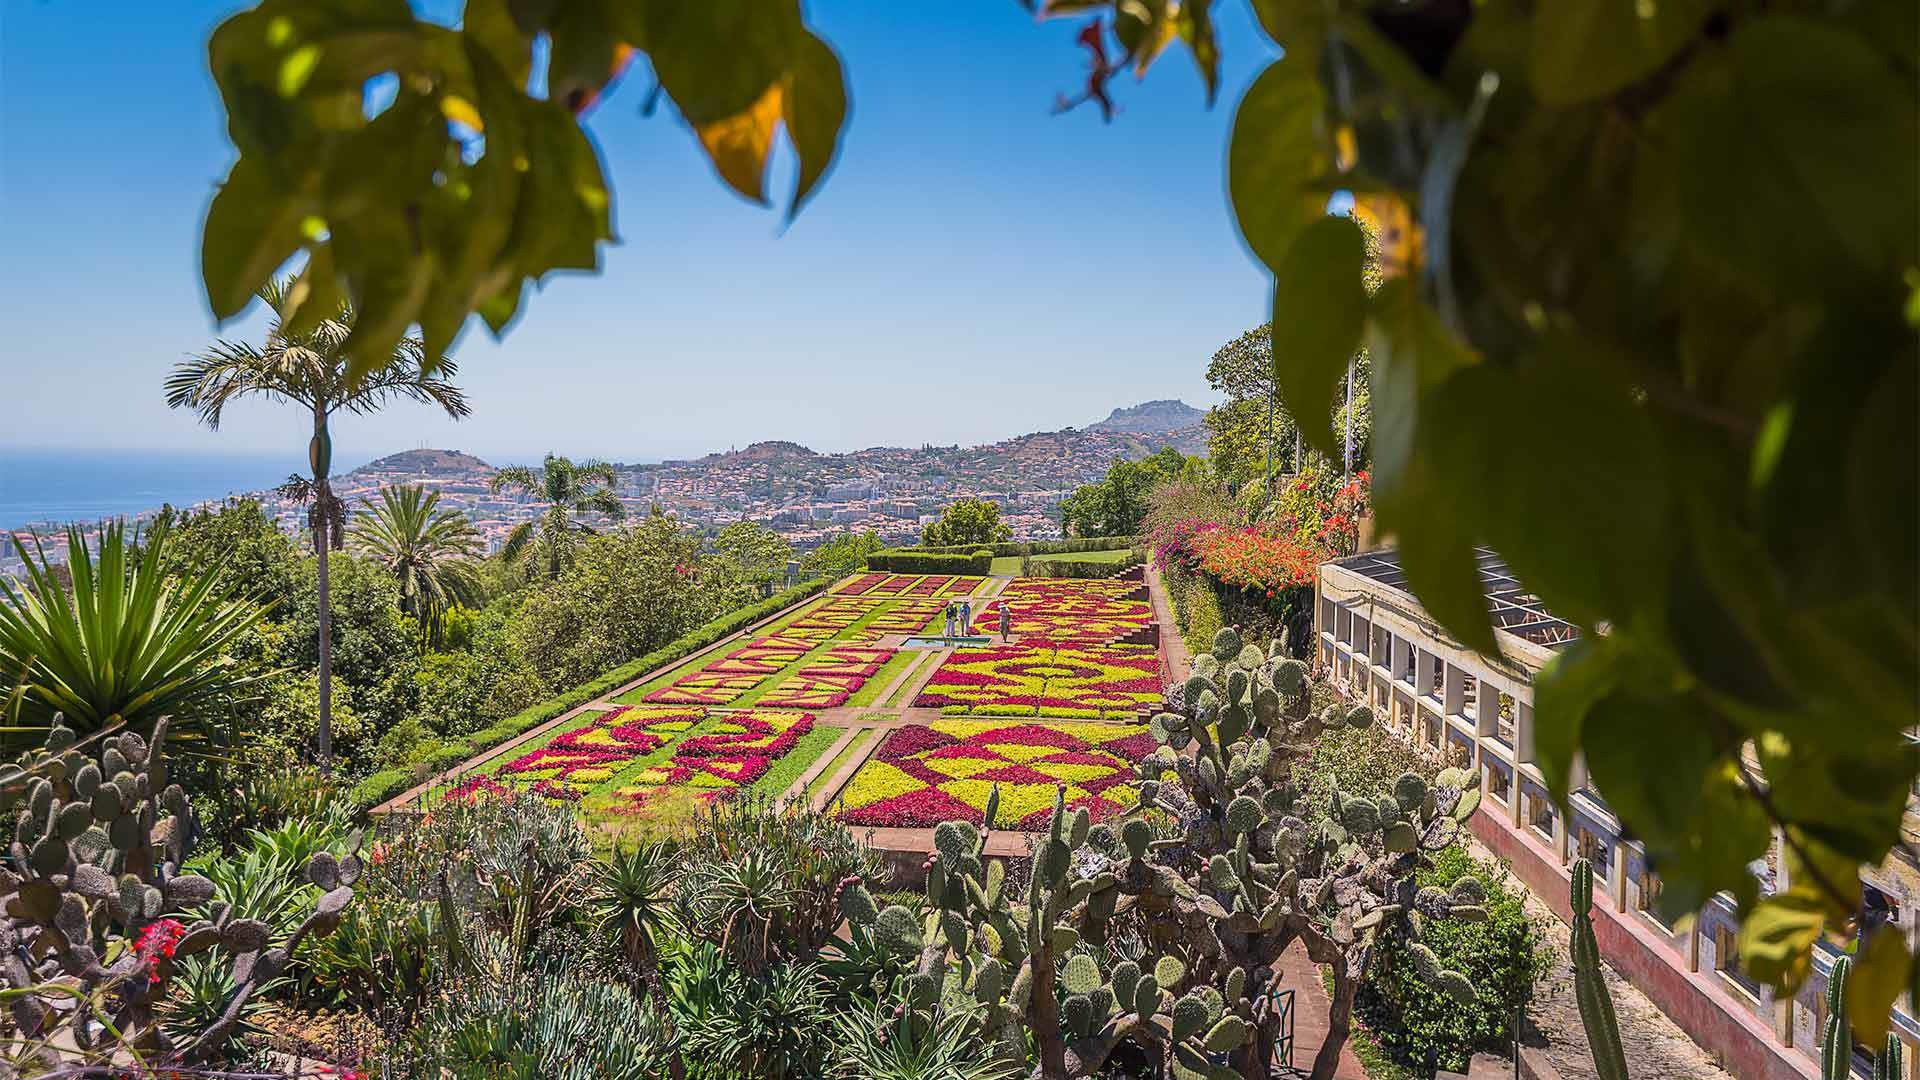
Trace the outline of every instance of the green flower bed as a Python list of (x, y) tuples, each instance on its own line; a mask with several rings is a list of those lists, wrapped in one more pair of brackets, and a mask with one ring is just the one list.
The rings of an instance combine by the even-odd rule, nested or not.
[(379, 770), (357, 783), (350, 794), (355, 805), (364, 809), (380, 804), (432, 776), (513, 739), (656, 668), (685, 657), (824, 589), (829, 582), (819, 578), (796, 586), (751, 606), (743, 607), (696, 628), (664, 646), (578, 686), (469, 735), (439, 740), (418, 753), (409, 767)]

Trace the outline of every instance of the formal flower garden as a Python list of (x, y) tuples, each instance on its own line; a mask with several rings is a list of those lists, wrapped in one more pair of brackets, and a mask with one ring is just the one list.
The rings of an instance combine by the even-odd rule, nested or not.
[(1120, 579), (1014, 579), (998, 597), (976, 611), (973, 628), (977, 634), (998, 634), (1002, 607), (1009, 611), (1009, 630), (1016, 635), (1058, 641), (1112, 642), (1142, 633), (1154, 625), (1151, 605), (1144, 597), (1144, 587), (1140, 582)]
[(952, 819), (982, 824), (989, 791), (999, 785), (995, 828), (1029, 831), (1046, 828), (1058, 784), (1065, 783), (1068, 808), (1086, 807), (1095, 822), (1123, 809), (1138, 798), (1130, 784), (1134, 763), (1153, 751), (1156, 741), (1143, 724), (1083, 723), (1045, 724), (969, 719), (940, 719), (930, 723), (903, 726), (889, 733), (872, 758), (864, 764), (840, 795), (840, 821), (856, 826), (930, 827)]
[(454, 795), (525, 790), (548, 799), (577, 802), (589, 794), (606, 793), (619, 797), (618, 806), (631, 808), (664, 787), (686, 787), (708, 796), (729, 794), (757, 780), (815, 726), (811, 713), (762, 709), (720, 713), (697, 707), (640, 705), (603, 712), (584, 726), (573, 728), (491, 770), (469, 778), (455, 789)]
[(907, 596), (924, 598), (933, 597), (962, 597), (974, 594), (987, 579), (976, 576), (925, 575), (878, 573), (868, 573), (850, 578), (834, 589), (835, 595), (874, 597), (878, 598)]
[(913, 703), (919, 707), (939, 707), (946, 713), (1076, 719), (1131, 718), (1160, 701), (1163, 693), (1157, 651), (1154, 646), (1027, 640), (1007, 645), (958, 650), (937, 670)]

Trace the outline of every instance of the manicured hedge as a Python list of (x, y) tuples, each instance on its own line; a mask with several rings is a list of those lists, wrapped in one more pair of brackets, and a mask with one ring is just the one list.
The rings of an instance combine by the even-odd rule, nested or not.
[(464, 737), (443, 739), (407, 767), (382, 770), (371, 774), (353, 788), (351, 798), (360, 809), (368, 809), (453, 766), (516, 737), (568, 711), (629, 682), (647, 672), (687, 656), (824, 589), (830, 582), (817, 578), (795, 586), (755, 604), (735, 610), (685, 634), (666, 645), (576, 687)]
[(1108, 551), (1136, 546), (1137, 538), (1129, 536), (1064, 539), (1060, 540), (998, 543), (989, 545), (925, 546), (890, 550), (923, 553), (966, 553), (981, 548), (989, 549), (995, 557), (1065, 554), (1093, 551)]
[(984, 576), (990, 572), (994, 554), (989, 548), (980, 547), (958, 551), (938, 551), (916, 548), (883, 549), (867, 556), (867, 567), (874, 571), (908, 574), (944, 574)]
[(1046, 578), (1110, 578), (1120, 576), (1142, 565), (1145, 560), (1139, 551), (1133, 551), (1125, 558), (1117, 560), (1028, 559), (1022, 564), (1022, 576)]

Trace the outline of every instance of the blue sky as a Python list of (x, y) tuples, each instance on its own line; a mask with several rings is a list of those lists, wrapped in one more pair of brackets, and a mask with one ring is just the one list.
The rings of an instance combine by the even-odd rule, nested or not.
[[(1240, 4), (1218, 5), (1225, 69), (1219, 103), (1210, 111), (1185, 50), (1171, 49), (1143, 83), (1120, 87), (1121, 114), (1106, 126), (1092, 109), (1051, 117), (1050, 102), (1084, 76), (1075, 19), (1036, 24), (1013, 0), (944, 4), (833, 0), (810, 5), (810, 21), (839, 51), (850, 73), (853, 111), (835, 170), (793, 226), (725, 190), (672, 109), (638, 115), (648, 78), (638, 71), (599, 105), (590, 123), (615, 189), (619, 245), (606, 250), (600, 275), (552, 278), (501, 344), (474, 324), (457, 350), (476, 415), (458, 426), (410, 406), (338, 425), (343, 461), (424, 444), (521, 459), (548, 449), (631, 461), (681, 456), (777, 437), (832, 451), (884, 444), (970, 443), (1099, 419), (1110, 407), (1168, 396), (1206, 405), (1205, 362), (1217, 346), (1265, 317), (1267, 279), (1241, 245), (1226, 204), (1223, 165), (1233, 102), (1273, 52)], [(205, 37), (236, 4), (0, 0), (0, 300), (8, 403), (0, 444), (284, 452), (305, 442), (300, 418), (266, 403), (235, 412), (217, 435), (164, 408), (159, 387), (167, 366), (222, 333), (258, 337), (258, 317), (215, 330), (197, 279), (197, 243), (206, 202), (230, 163), (216, 91), (205, 72)], [(777, 159), (772, 190), (790, 191), (791, 166)]]

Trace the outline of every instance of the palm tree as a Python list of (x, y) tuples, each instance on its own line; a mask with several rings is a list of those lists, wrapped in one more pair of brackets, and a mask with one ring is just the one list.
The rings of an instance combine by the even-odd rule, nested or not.
[(600, 513), (617, 520), (624, 518), (624, 508), (612, 489), (619, 479), (611, 464), (591, 461), (577, 464), (565, 457), (549, 453), (538, 471), (516, 465), (498, 470), (490, 483), (494, 493), (509, 488), (524, 490), (549, 506), (537, 521), (524, 522), (512, 529), (504, 542), (501, 555), (508, 563), (522, 563), (528, 576), (555, 575), (572, 563), (579, 539), (596, 531), (576, 516), (585, 513)]
[[(671, 1017), (660, 979), (659, 958), (654, 935), (669, 926), (673, 910), (673, 885), (678, 867), (668, 847), (658, 841), (631, 849), (617, 848), (609, 862), (596, 863), (588, 906), (598, 917), (601, 931), (618, 935), (632, 971), (652, 1001), (659, 1016), (671, 1026)], [(684, 1080), (685, 1068), (677, 1049), (668, 1063), (674, 1080)]]
[(472, 604), (481, 591), (475, 561), (481, 550), (480, 534), (460, 511), (438, 509), (440, 494), (418, 484), (381, 488), (379, 506), (363, 498), (367, 512), (359, 516), (349, 535), (353, 550), (380, 563), (397, 579), (401, 592), (401, 609), (414, 617), (426, 632), (428, 642), (436, 647), (441, 643), (445, 613), (456, 603)]
[(295, 404), (312, 413), (312, 434), (309, 445), (311, 476), (290, 478), (290, 493), (311, 503), (309, 518), (317, 560), (319, 625), (317, 749), (323, 769), (331, 760), (331, 626), (329, 602), (329, 552), (343, 546), (344, 509), (330, 487), (332, 445), (328, 422), (337, 411), (368, 415), (395, 398), (436, 405), (457, 420), (470, 412), (462, 392), (451, 381), (458, 368), (448, 357), (429, 368), (423, 343), (417, 338), (402, 339), (389, 363), (356, 378), (351, 376), (344, 348), (356, 315), (348, 303), (310, 327), (287, 326), (283, 314), (288, 311), (288, 282), (270, 281), (257, 294), (275, 314), (263, 347), (221, 340), (208, 350), (176, 365), (164, 384), (169, 407), (193, 409), (208, 427), (217, 431), (227, 404), (250, 395)]
[(31, 553), (16, 536), (13, 541), (25, 566), (24, 582), (0, 576), (0, 681), (10, 714), (44, 728), (60, 713), (68, 727), (84, 735), (120, 723), (144, 730), (169, 713), (192, 717), (195, 707), (253, 680), (232, 670), (231, 645), (262, 618), (263, 609), (252, 600), (234, 597), (222, 577), (210, 574), (186, 581), (165, 574), (167, 529), (154, 530), (143, 547), (117, 521), (102, 528), (96, 557), (79, 527), (68, 527), (65, 568), (36, 546)]

